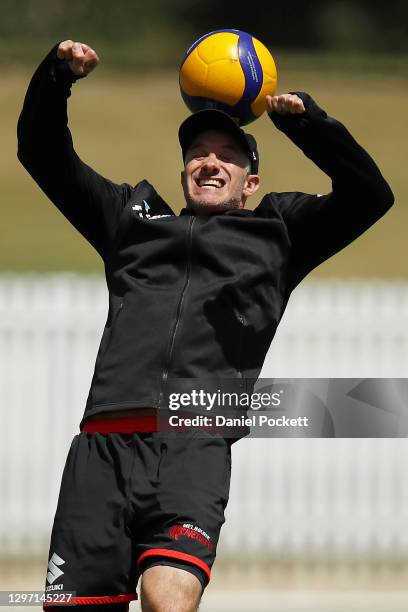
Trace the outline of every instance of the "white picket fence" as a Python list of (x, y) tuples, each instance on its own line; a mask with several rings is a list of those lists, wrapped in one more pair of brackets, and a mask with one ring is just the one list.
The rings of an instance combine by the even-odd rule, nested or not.
[[(1, 420), (0, 473), (0, 555), (43, 554), (47, 548), (63, 465), (72, 436), (77, 433), (92, 374), (97, 349), (107, 313), (107, 292), (100, 277), (82, 277), (66, 274), (51, 276), (24, 276), (3, 275), (0, 279), (0, 409)], [(229, 553), (300, 554), (375, 554), (408, 555), (408, 447), (405, 439), (280, 439), (266, 440), (248, 439), (236, 444), (233, 453), (233, 475), (226, 523), (222, 535), (222, 549)], [(404, 282), (358, 281), (334, 281), (304, 283), (294, 292), (261, 375), (268, 377), (408, 377), (408, 284)]]

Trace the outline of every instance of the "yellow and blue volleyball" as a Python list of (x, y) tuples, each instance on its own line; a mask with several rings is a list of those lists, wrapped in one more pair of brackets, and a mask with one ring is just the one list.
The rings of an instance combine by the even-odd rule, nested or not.
[(275, 62), (271, 54), (264, 44), (249, 34), (239, 30), (224, 29), (208, 33), (197, 40), (188, 50), (181, 64), (179, 76), (181, 95), (188, 108), (193, 112), (204, 109), (214, 108), (225, 111), (236, 120), (239, 125), (245, 125), (257, 119), (266, 109), (266, 95), (274, 95), (277, 82), (277, 72)]

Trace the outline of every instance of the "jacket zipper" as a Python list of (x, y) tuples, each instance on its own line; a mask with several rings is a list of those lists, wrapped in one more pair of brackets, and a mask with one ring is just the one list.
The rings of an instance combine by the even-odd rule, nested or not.
[[(239, 362), (237, 371), (239, 379), (243, 379), (242, 364), (243, 350), (243, 345), (244, 339), (243, 334), (244, 332), (245, 320), (244, 316), (240, 313), (236, 311), (236, 313), (237, 317), (243, 328), (243, 330), (241, 334), (241, 342), (239, 358)], [(243, 384), (243, 380), (240, 384), (242, 385)]]
[(190, 281), (191, 263), (191, 255), (192, 237), (193, 227), (196, 217), (192, 216), (189, 223), (188, 232), (187, 262), (185, 281), (181, 293), (176, 313), (176, 315), (170, 340), (165, 366), (162, 373), (162, 389), (160, 393), (158, 406), (161, 406), (163, 399), (163, 387), (167, 379), (173, 351), (175, 339), (181, 315), (185, 295)]

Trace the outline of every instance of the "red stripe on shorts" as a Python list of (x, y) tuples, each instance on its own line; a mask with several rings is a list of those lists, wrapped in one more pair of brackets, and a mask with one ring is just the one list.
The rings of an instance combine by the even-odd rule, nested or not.
[(62, 605), (68, 606), (70, 604), (76, 605), (95, 604), (105, 604), (126, 603), (138, 599), (137, 593), (130, 593), (132, 594), (114, 595), (110, 596), (72, 597), (69, 602), (69, 604), (65, 602), (45, 602), (43, 606), (44, 609), (51, 606)]
[(168, 557), (177, 559), (188, 562), (198, 567), (205, 572), (209, 579), (210, 579), (211, 570), (207, 564), (197, 557), (184, 553), (172, 550), (164, 549), (149, 549), (140, 555), (137, 562), (138, 567), (142, 561), (147, 557), (156, 556)]

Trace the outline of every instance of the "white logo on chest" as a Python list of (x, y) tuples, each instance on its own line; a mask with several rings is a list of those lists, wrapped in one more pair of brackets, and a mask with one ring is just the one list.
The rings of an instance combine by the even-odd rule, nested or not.
[(133, 210), (138, 213), (139, 218), (147, 219), (151, 220), (159, 218), (168, 217), (173, 216), (168, 214), (156, 215), (150, 215), (148, 211), (150, 210), (150, 207), (146, 200), (143, 200), (143, 206), (139, 204), (136, 204), (132, 206), (132, 210)]

